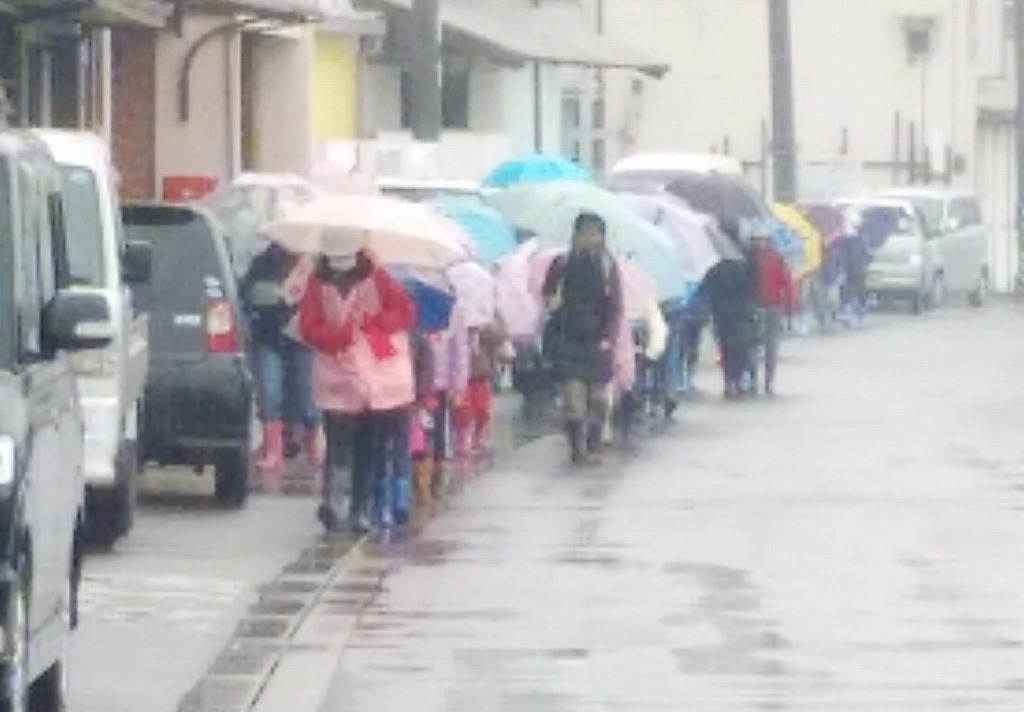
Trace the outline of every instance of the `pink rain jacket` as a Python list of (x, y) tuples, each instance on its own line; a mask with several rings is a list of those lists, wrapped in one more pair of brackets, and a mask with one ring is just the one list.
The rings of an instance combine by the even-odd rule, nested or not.
[(300, 305), (300, 331), (304, 340), (316, 350), (313, 369), (313, 386), (316, 403), (322, 410), (353, 414), (368, 411), (390, 410), (410, 405), (415, 399), (414, 377), (408, 332), (416, 323), (415, 304), (401, 286), (382, 269), (375, 268), (371, 276), (358, 284), (344, 297), (334, 286), (312, 277)]

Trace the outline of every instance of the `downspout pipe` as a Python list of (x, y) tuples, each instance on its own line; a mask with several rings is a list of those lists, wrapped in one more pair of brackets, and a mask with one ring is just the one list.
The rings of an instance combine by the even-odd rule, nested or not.
[(191, 69), (196, 56), (203, 47), (214, 39), (232, 34), (251, 24), (252, 20), (236, 20), (213, 28), (196, 39), (190, 47), (183, 60), (179, 75), (178, 86), (178, 114), (180, 123), (187, 123), (190, 119), (190, 79)]

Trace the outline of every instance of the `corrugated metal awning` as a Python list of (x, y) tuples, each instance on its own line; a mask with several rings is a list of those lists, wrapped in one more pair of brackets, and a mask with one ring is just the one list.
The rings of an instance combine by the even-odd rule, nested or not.
[[(631, 69), (659, 78), (669, 71), (669, 65), (632, 48), (614, 41), (578, 23), (557, 22), (543, 7), (493, 0), (445, 0), (439, 4), (445, 42), (476, 49), (499, 61), (518, 63), (530, 61), (561, 65)], [(408, 10), (412, 8), (412, 0), (362, 0), (361, 5)]]

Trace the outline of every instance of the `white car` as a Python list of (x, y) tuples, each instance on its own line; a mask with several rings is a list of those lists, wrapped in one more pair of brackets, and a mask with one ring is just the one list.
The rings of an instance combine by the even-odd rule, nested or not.
[(61, 175), (47, 149), (37, 138), (23, 131), (0, 131), (0, 634), (0, 710), (66, 711), (71, 638), (76, 619), (81, 566), (85, 496), (83, 478), (83, 417), (69, 355), (100, 349), (109, 342), (114, 326), (107, 301), (102, 294), (67, 287), (67, 228), (60, 215)]
[(151, 247), (144, 243), (125, 243), (115, 175), (108, 146), (98, 135), (87, 132), (37, 129), (33, 133), (46, 144), (59, 167), (63, 183), (63, 210), (67, 233), (69, 278), (73, 290), (102, 297), (107, 303), (114, 327), (112, 343), (102, 348), (77, 352), (72, 357), (85, 417), (85, 477), (87, 488), (87, 533), (94, 542), (107, 547), (133, 528), (139, 462), (138, 437), (149, 358), (148, 317), (135, 311), (129, 284), (149, 281)]
[(691, 174), (718, 174), (740, 177), (744, 175), (743, 166), (735, 157), (715, 154), (670, 153), (647, 153), (632, 155), (621, 160), (613, 168), (610, 174), (609, 182), (613, 190), (629, 192), (648, 192), (660, 190), (678, 178)]
[(943, 188), (900, 188), (883, 191), (882, 196), (910, 202), (922, 216), (936, 259), (935, 301), (940, 304), (948, 294), (964, 296), (976, 307), (982, 306), (987, 298), (990, 282), (988, 258), (989, 234), (983, 220), (979, 203), (976, 196)]

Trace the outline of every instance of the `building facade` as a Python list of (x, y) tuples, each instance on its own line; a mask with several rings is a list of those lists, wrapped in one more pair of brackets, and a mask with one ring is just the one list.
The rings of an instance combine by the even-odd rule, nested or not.
[[(1008, 49), (1011, 3), (1001, 0), (790, 0), (797, 140), (803, 195), (820, 198), (832, 192), (934, 181), (977, 190), (986, 204), (986, 217), (993, 230), (990, 257), (995, 285), (1005, 290), (1013, 283), (1017, 262), (1009, 165), (1014, 148), (1006, 121), (1006, 78), (1012, 64), (1012, 47)], [(770, 195), (770, 89), (767, 2), (744, 0), (603, 0), (604, 23), (611, 36), (623, 41), (637, 41), (672, 64), (674, 70), (661, 82), (609, 80), (608, 89), (609, 150), (617, 157), (640, 151), (720, 152), (734, 155), (746, 165), (750, 179)]]

